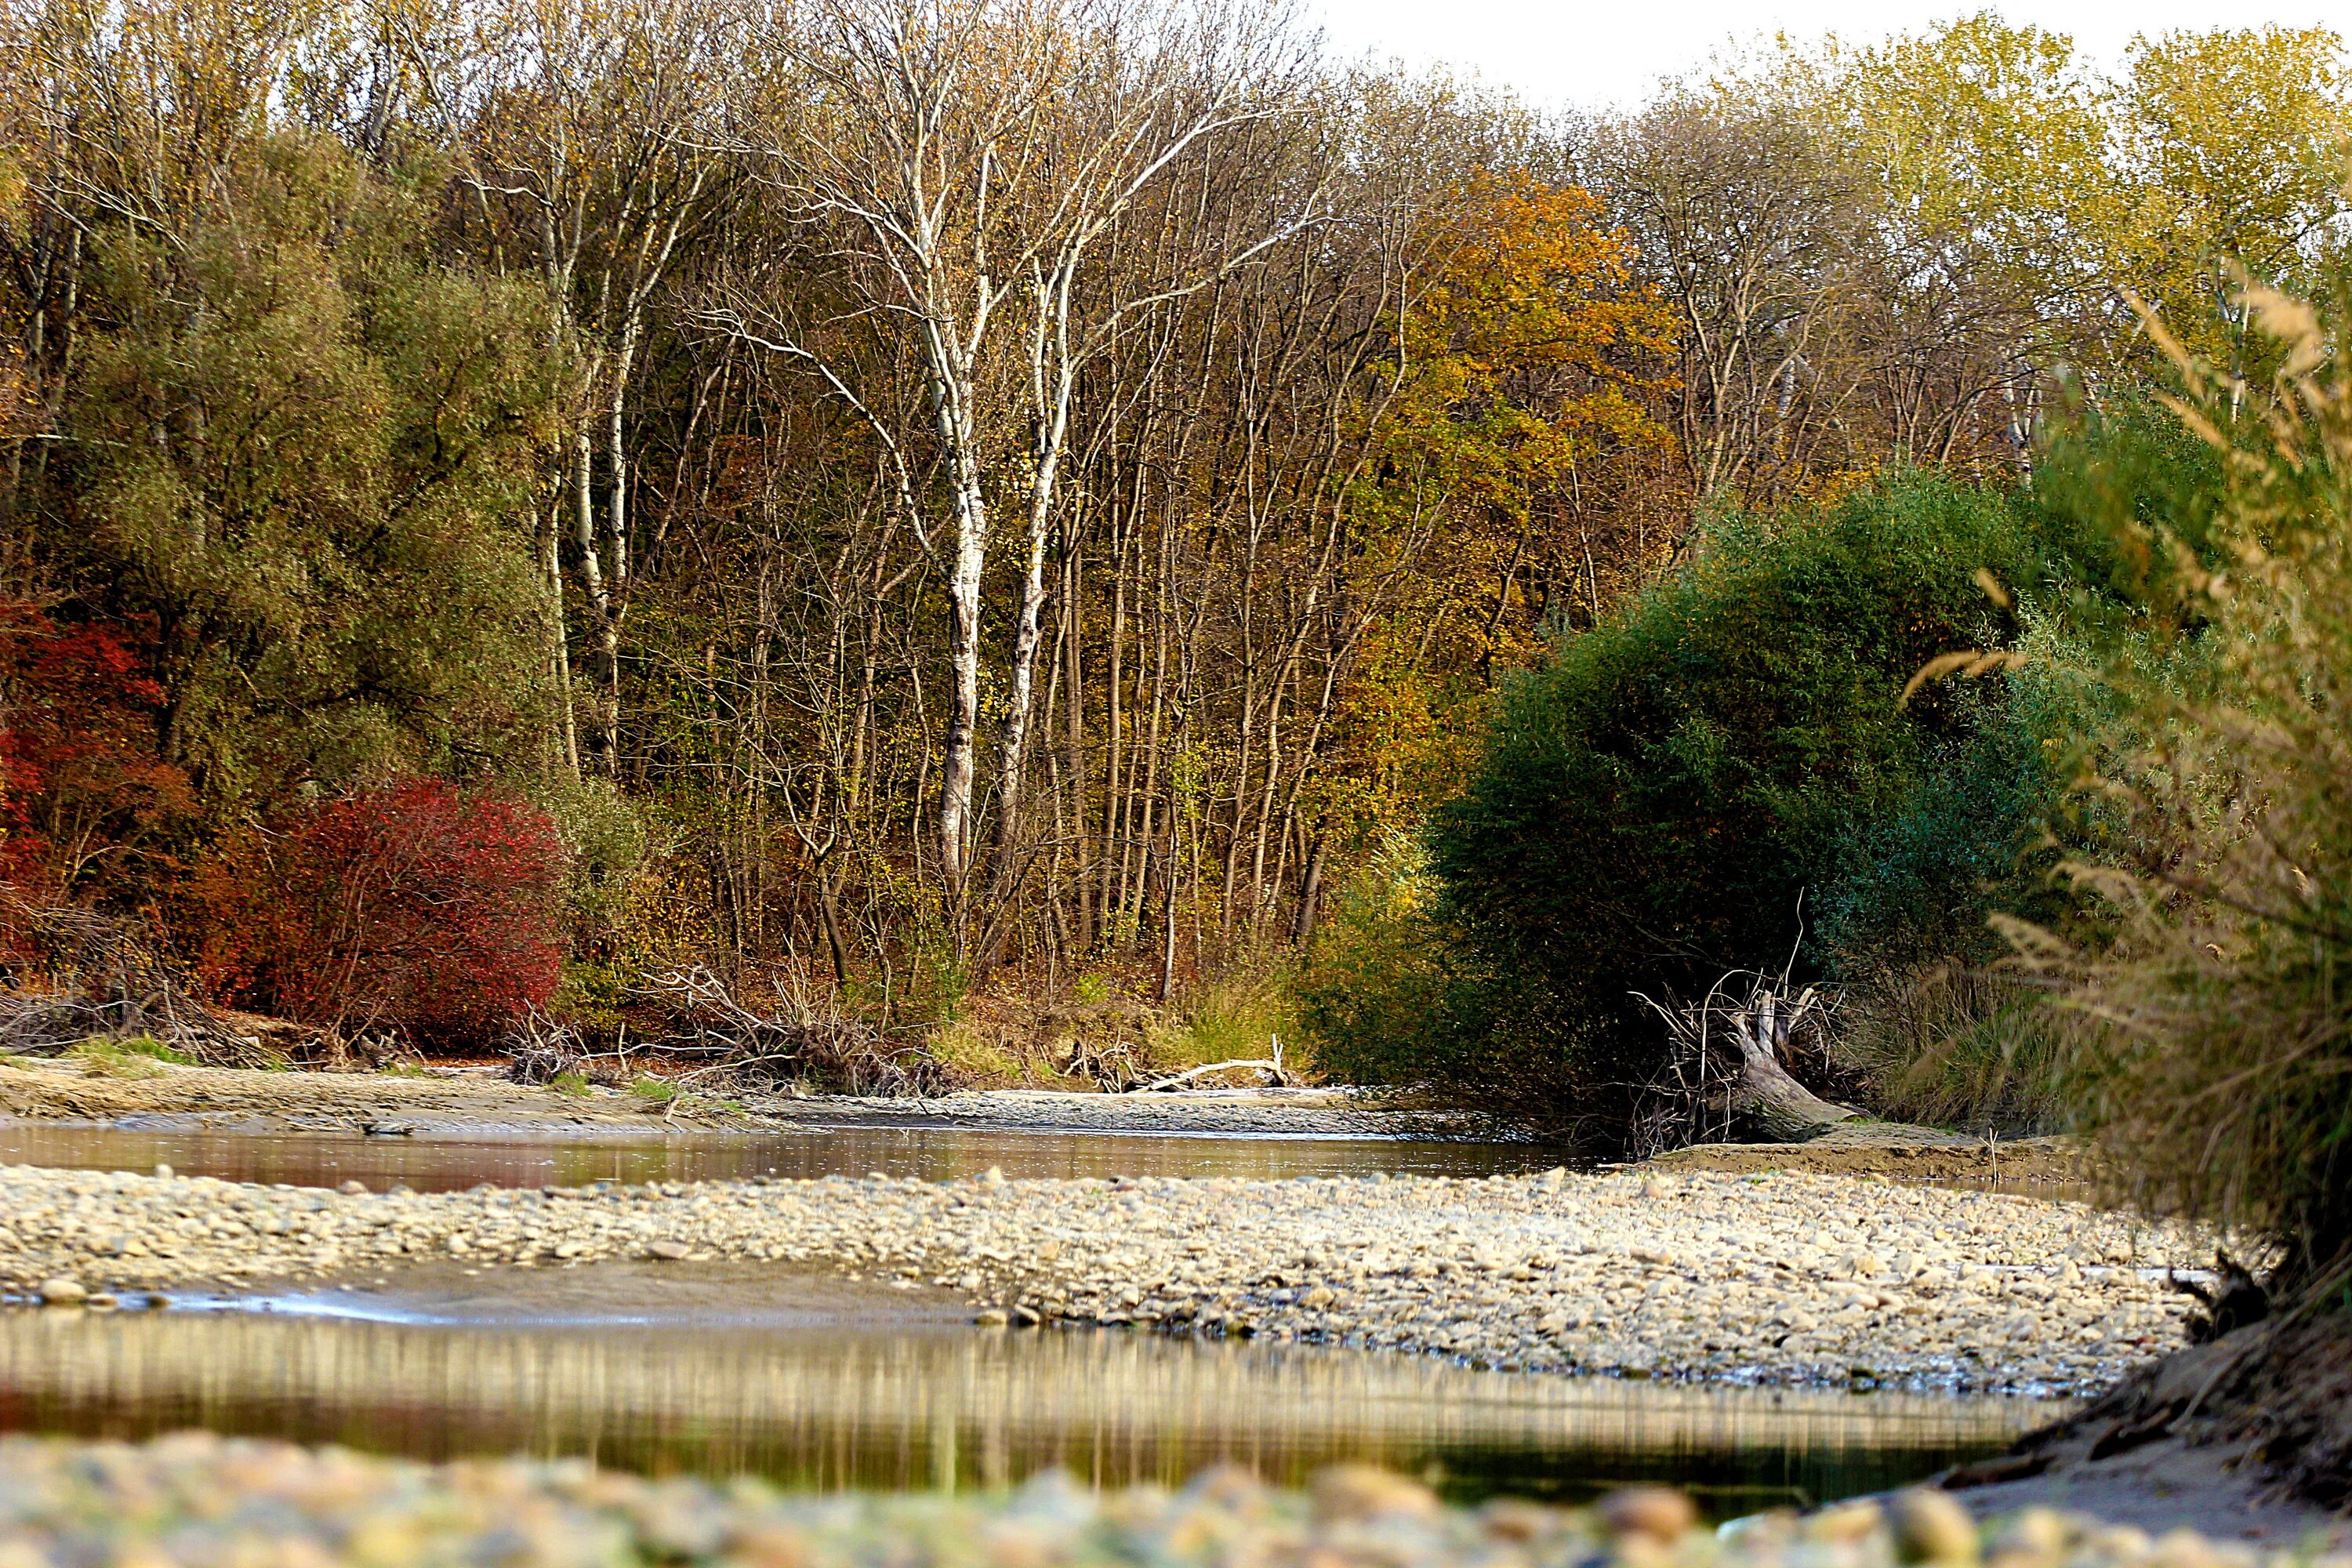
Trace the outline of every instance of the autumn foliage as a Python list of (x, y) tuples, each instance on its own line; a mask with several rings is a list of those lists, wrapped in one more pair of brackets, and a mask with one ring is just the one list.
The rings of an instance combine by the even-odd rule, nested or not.
[(465, 794), (438, 780), (413, 779), (317, 804), (234, 837), (197, 871), (194, 892), (205, 931), (200, 972), (218, 996), (245, 1007), (352, 1030), (389, 1030), (419, 1046), (449, 1048), (493, 1040), (501, 1026), (548, 1000), (559, 979), (563, 853), (551, 820), (535, 806), (510, 798)]
[(154, 755), (154, 717), (163, 691), (142, 668), (124, 635), (107, 626), (61, 626), (38, 603), (0, 598), (0, 877), (39, 900), (137, 896), (160, 856), (159, 840), (193, 809), (184, 775)]

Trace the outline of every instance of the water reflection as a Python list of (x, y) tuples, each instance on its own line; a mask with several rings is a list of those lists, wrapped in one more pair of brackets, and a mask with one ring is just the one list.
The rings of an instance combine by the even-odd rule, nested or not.
[(504, 1186), (725, 1179), (766, 1174), (792, 1177), (885, 1173), (941, 1180), (971, 1175), (995, 1164), (1015, 1178), (1144, 1175), (1281, 1178), (1370, 1173), (1479, 1175), (1555, 1164), (1545, 1150), (1526, 1145), (1366, 1138), (1014, 1132), (949, 1128), (825, 1128), (810, 1131), (475, 1139), (101, 1128), (0, 1122), (0, 1163), (140, 1171), (167, 1163), (182, 1173), (240, 1181), (330, 1186), (355, 1178), (380, 1188), (398, 1180), (423, 1191), (459, 1189), (485, 1182)]
[(1669, 1479), (1695, 1489), (1717, 1516), (1890, 1487), (1999, 1447), (2063, 1408), (2047, 1402), (1783, 1392), (1507, 1376), (1419, 1360), (1288, 1346), (1199, 1343), (1121, 1332), (977, 1331), (917, 1314), (877, 1329), (820, 1320), (815, 1327), (447, 1326), (254, 1313), (14, 1311), (0, 1313), (0, 1427), (131, 1437), (192, 1426), (433, 1458), (483, 1454), (582, 1455), (643, 1472), (756, 1473), (801, 1489), (1000, 1487), (1054, 1465), (1097, 1484), (1180, 1480), (1213, 1461), (1235, 1461), (1282, 1482), (1339, 1459), (1365, 1459), (1430, 1477), (1460, 1499), (1502, 1492), (1576, 1500), (1634, 1479)]

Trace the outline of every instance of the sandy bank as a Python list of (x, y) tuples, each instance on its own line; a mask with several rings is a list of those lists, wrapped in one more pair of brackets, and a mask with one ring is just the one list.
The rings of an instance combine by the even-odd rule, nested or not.
[(2077, 1141), (2059, 1136), (1996, 1141), (1904, 1124), (1869, 1122), (1837, 1130), (1801, 1145), (1706, 1144), (1677, 1150), (1648, 1163), (1661, 1171), (1714, 1171), (1733, 1173), (1802, 1173), (1842, 1175), (1875, 1175), (1895, 1181), (1984, 1183), (2012, 1186), (2081, 1187), (2092, 1179), (2085, 1150)]

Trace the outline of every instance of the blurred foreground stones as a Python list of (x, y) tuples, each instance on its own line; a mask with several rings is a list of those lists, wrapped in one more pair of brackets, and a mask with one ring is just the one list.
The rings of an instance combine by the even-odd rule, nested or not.
[(1411, 1479), (1353, 1466), (1324, 1472), (1304, 1494), (1270, 1490), (1239, 1470), (1211, 1470), (1175, 1493), (1150, 1487), (1096, 1495), (1055, 1471), (994, 1497), (777, 1493), (756, 1482), (640, 1479), (575, 1462), (467, 1462), (438, 1467), (187, 1433), (138, 1447), (16, 1437), (0, 1439), (0, 1568), (435, 1568), (458, 1564), (538, 1568), (724, 1564), (752, 1568), (1890, 1568), (1901, 1563), (1976, 1568), (2352, 1568), (2352, 1557), (2215, 1543), (2181, 1531), (2158, 1539), (2078, 1516), (2033, 1510), (1980, 1529), (1946, 1495), (1920, 1492), (1840, 1506), (1811, 1516), (1766, 1514), (1717, 1531), (1698, 1528), (1687, 1499), (1654, 1487), (1619, 1495), (1589, 1510), (1561, 1510), (1513, 1500), (1452, 1509)]

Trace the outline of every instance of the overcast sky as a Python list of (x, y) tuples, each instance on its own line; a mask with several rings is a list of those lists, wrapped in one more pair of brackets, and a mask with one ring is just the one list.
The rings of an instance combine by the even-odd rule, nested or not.
[[(1307, 0), (1340, 52), (1399, 58), (1415, 66), (1444, 62), (1514, 90), (1538, 107), (1601, 108), (1640, 100), (1660, 77), (1696, 68), (1733, 40), (1751, 41), (1781, 30), (1801, 38), (1831, 32), (1861, 42), (1981, 9), (1981, 5), (1912, 0)], [(1997, 7), (2008, 19), (2068, 33), (2096, 59), (2113, 61), (2136, 32), (2266, 23), (2352, 28), (2352, 0), (2011, 0)]]

